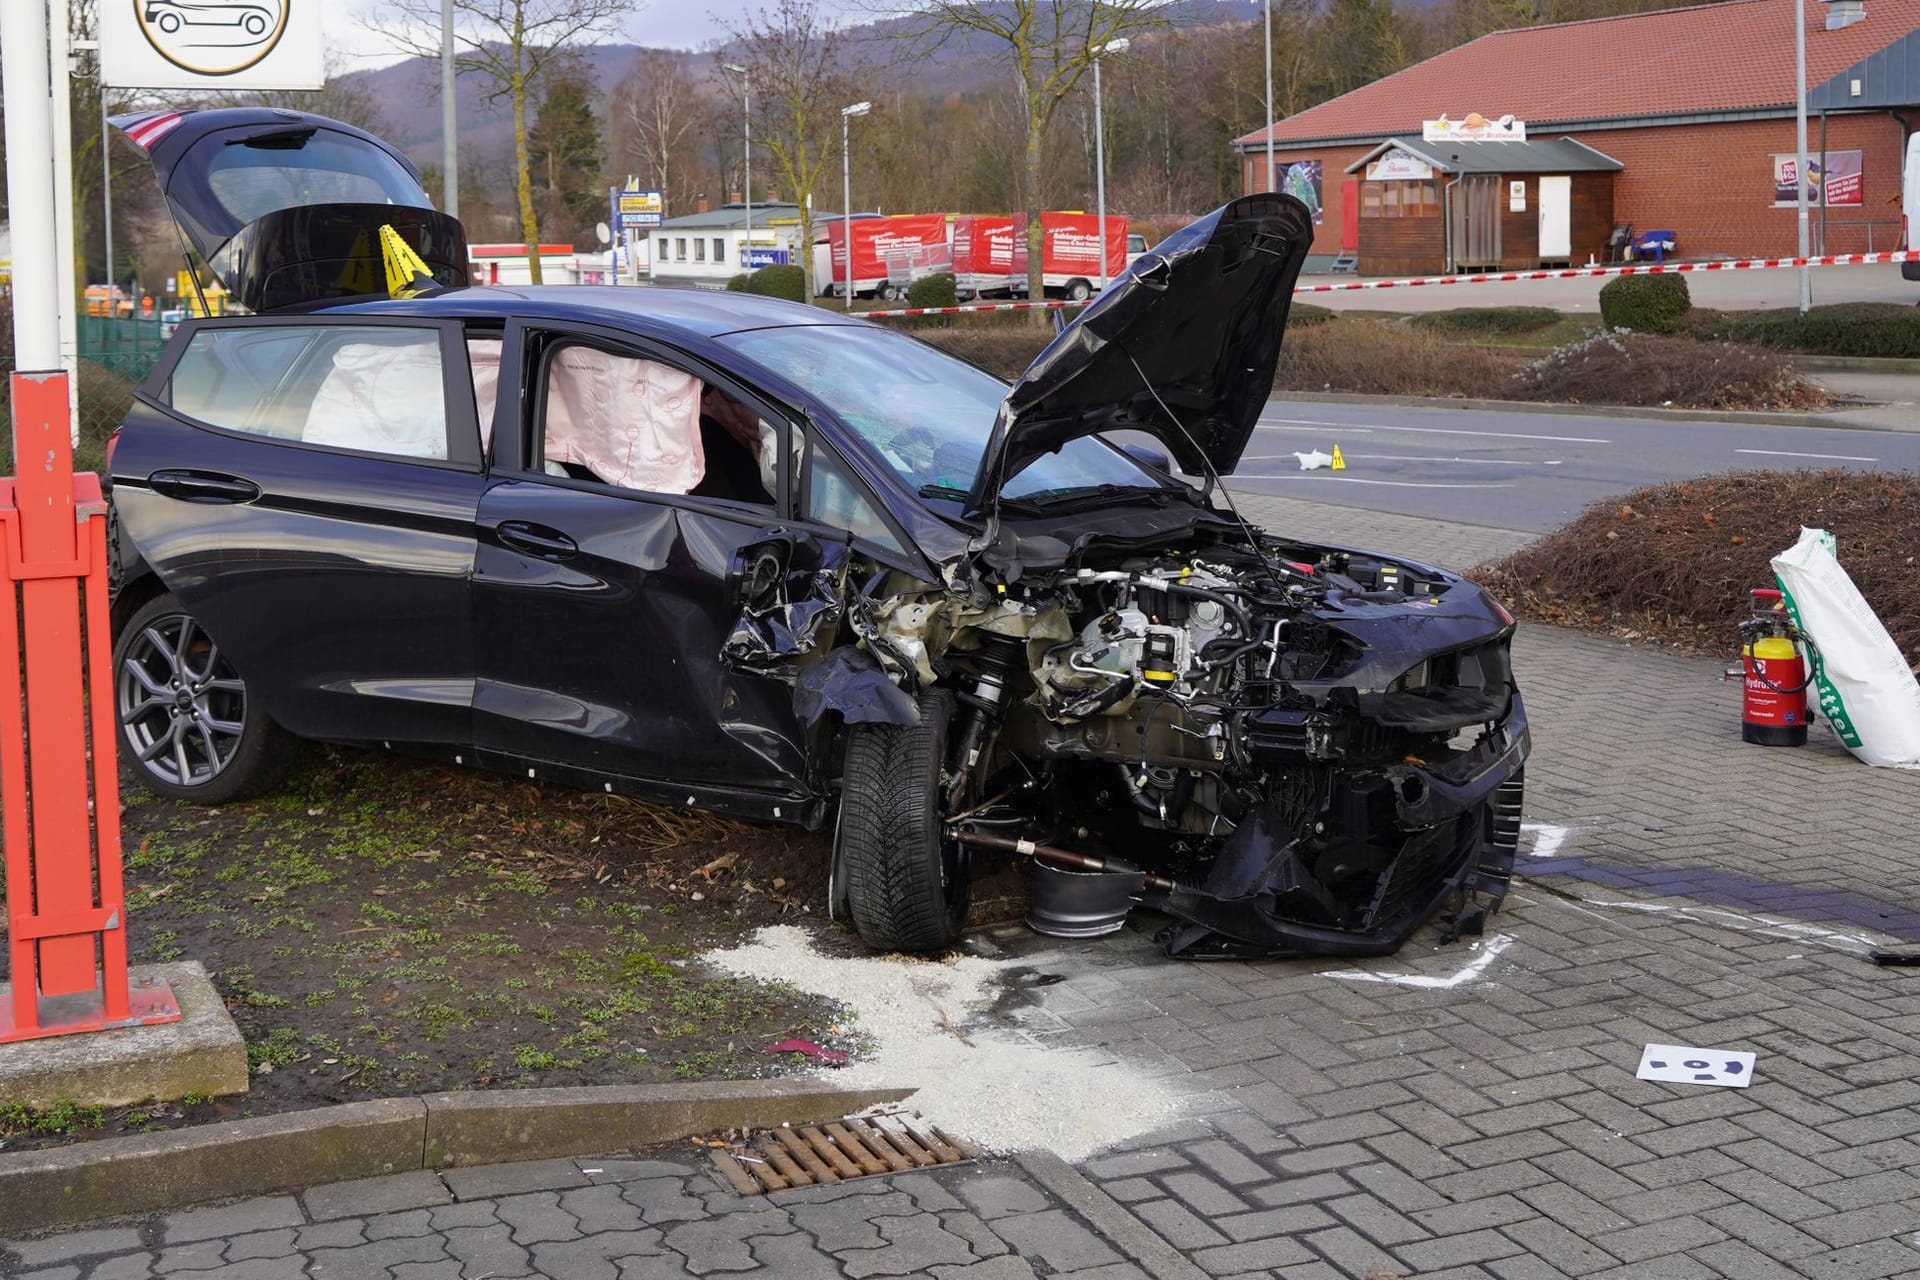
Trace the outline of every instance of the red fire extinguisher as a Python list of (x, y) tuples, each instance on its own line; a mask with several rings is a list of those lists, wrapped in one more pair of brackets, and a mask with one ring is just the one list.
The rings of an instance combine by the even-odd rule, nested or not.
[(1751, 590), (1752, 615), (1740, 624), (1743, 683), (1742, 735), (1745, 742), (1774, 746), (1804, 746), (1810, 717), (1806, 692), (1814, 677), (1813, 663), (1802, 658), (1802, 645), (1810, 655), (1815, 653), (1810, 640), (1795, 627), (1785, 608), (1781, 590), (1760, 588)]

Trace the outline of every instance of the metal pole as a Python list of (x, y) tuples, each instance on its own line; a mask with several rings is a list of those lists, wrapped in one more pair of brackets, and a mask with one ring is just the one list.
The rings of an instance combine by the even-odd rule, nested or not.
[(1103, 292), (1108, 283), (1107, 229), (1105, 192), (1104, 137), (1102, 111), (1101, 56), (1096, 55), (1093, 61), (1096, 151), (1097, 216), (1099, 253), (1099, 274), (1100, 288)]
[(111, 143), (107, 112), (106, 86), (102, 83), (99, 87), (99, 98), (101, 121), (101, 139), (106, 281), (108, 288), (108, 308), (110, 316), (117, 314), (113, 301), (115, 279), (113, 214), (111, 180)]
[[(1806, 15), (1805, 0), (1796, 0), (1795, 13), (1796, 103), (1796, 192), (1798, 243), (1798, 256), (1803, 259), (1810, 256), (1810, 232), (1807, 190), (1808, 141), (1806, 79)], [(1803, 265), (1798, 270), (1799, 290), (1799, 311), (1804, 315), (1811, 307), (1811, 278), (1809, 268)]]
[(74, 229), (76, 225), (73, 186), (69, 2), (65, 0), (48, 0), (49, 102), (54, 159), (53, 170), (56, 227), (55, 258), (60, 283), (55, 298), (62, 366), (69, 375), (69, 399), (72, 442), (77, 445), (79, 437), (78, 386), (77, 370), (78, 352), (77, 296), (80, 284), (75, 255)]
[(853, 298), (851, 227), (850, 168), (850, 115), (843, 111), (842, 115), (843, 129), (843, 246), (846, 267), (844, 281), (845, 310), (852, 311)]
[(751, 269), (753, 235), (751, 185), (751, 128), (750, 83), (743, 75), (743, 195), (745, 206), (746, 269)]
[(1271, 0), (1263, 0), (1265, 75), (1266, 173), (1260, 188), (1263, 192), (1275, 190), (1272, 128), (1273, 122), (1273, 87), (1271, 13)]
[(458, 140), (453, 0), (442, 0), (441, 10), (442, 38), (441, 61), (443, 144), (443, 209), (450, 216), (459, 217), (459, 167), (457, 150)]
[(12, 265), (11, 276), (16, 372), (46, 372), (60, 368), (59, 332), (47, 321), (55, 314), (59, 276), (55, 250), (58, 236), (53, 189), (54, 152), (52, 140), (48, 23), (45, 7), (38, 3), (0, 3), (0, 74), (6, 85), (5, 127)]

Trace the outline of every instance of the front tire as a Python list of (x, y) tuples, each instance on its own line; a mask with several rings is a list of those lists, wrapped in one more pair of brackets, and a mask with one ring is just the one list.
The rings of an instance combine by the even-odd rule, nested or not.
[(261, 794), (279, 783), (293, 760), (295, 741), (274, 724), (219, 646), (173, 596), (161, 594), (138, 610), (120, 631), (114, 646), (114, 692), (124, 757), (143, 786), (159, 795), (205, 805), (219, 805)]
[(854, 724), (848, 730), (835, 857), (845, 881), (845, 901), (857, 930), (866, 945), (882, 951), (935, 952), (950, 948), (960, 935), (970, 898), (970, 862), (963, 848), (943, 836), (941, 776), (953, 707), (952, 693), (937, 689), (920, 695), (918, 725)]
[(1066, 291), (1068, 299), (1077, 302), (1084, 302), (1092, 296), (1093, 290), (1091, 282), (1083, 279), (1074, 279), (1068, 283)]

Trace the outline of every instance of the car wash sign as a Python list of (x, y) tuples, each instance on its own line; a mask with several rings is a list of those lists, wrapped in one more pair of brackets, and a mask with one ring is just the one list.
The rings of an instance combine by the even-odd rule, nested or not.
[(103, 82), (115, 88), (210, 90), (320, 89), (325, 81), (320, 0), (100, 0), (99, 36)]

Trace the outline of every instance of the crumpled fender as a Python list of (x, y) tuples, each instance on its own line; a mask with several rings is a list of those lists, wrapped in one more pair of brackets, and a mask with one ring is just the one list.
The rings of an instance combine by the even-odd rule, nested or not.
[(878, 660), (867, 650), (848, 646), (836, 649), (801, 672), (794, 682), (793, 704), (797, 719), (810, 730), (829, 713), (838, 713), (846, 723), (876, 723), (906, 726), (919, 724), (920, 718), (915, 698), (899, 686), (883, 670)]

